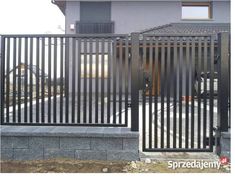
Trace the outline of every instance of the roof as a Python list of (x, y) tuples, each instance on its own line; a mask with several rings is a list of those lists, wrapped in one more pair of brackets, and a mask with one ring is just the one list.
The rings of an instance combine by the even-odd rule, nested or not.
[(230, 24), (228, 23), (171, 23), (169, 24), (168, 24), (156, 27), (142, 31), (141, 33), (146, 34), (216, 34), (222, 32), (230, 32)]

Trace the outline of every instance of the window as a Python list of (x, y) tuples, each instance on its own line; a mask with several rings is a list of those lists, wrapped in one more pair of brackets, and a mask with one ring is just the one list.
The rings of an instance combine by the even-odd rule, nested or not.
[(114, 22), (111, 21), (111, 2), (81, 2), (80, 5), (80, 21), (76, 22), (76, 33), (85, 34), (93, 34), (110, 33), (114, 33)]
[(182, 5), (182, 19), (193, 19), (197, 20), (210, 19), (212, 18), (211, 3), (209, 2), (201, 2), (203, 3), (195, 2), (183, 2)]
[[(102, 55), (98, 55), (98, 59), (96, 59), (96, 55), (92, 55), (91, 72), (90, 74), (90, 56), (87, 56), (86, 59), (86, 77), (89, 78), (96, 78), (96, 65), (98, 65), (97, 71), (98, 73), (98, 78), (102, 78), (102, 60), (103, 58), (104, 60), (104, 78), (107, 78), (108, 76), (108, 55), (107, 54), (103, 55), (103, 57), (102, 59)], [(81, 57), (81, 78), (84, 78), (85, 72), (85, 61), (84, 54), (82, 54)], [(96, 61), (98, 61), (98, 64), (96, 64)]]

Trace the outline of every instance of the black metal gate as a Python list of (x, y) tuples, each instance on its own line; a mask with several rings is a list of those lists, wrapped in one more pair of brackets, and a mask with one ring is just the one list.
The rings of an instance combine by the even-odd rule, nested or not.
[[(139, 106), (140, 112), (140, 128), (142, 128), (142, 147), (143, 151), (198, 151), (204, 152), (208, 151), (212, 151), (215, 144), (215, 136), (218, 131), (228, 126), (220, 126), (225, 124), (220, 123), (221, 113), (228, 114), (228, 109), (226, 104), (221, 109), (221, 98), (228, 99), (227, 91), (224, 84), (228, 83), (227, 76), (224, 80), (222, 74), (228, 67), (221, 68), (221, 62), (227, 60), (222, 60), (221, 54), (229, 46), (227, 41), (221, 47), (221, 35), (218, 42), (218, 35), (143, 35), (143, 40), (140, 41), (141, 68), (143, 69), (142, 93)], [(222, 79), (227, 83), (223, 83)], [(226, 93), (221, 95), (222, 92)]]

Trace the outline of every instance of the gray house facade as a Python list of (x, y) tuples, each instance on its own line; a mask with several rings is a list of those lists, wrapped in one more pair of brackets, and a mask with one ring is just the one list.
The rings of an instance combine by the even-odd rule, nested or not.
[[(55, 0), (52, 2), (59, 7), (65, 16), (65, 34), (86, 33), (111, 33), (122, 34), (145, 30), (171, 23), (230, 23), (230, 0), (193, 0), (189, 1), (173, 0), (161, 1), (163, 0), (153, 0), (149, 1), (139, 0), (105, 0), (107, 1), (99, 0), (81, 0), (77, 1), (63, 0)], [(192, 16), (188, 16), (190, 12)]]

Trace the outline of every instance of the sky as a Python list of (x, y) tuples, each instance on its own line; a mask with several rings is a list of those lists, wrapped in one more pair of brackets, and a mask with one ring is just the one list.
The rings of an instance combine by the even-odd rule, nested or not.
[(63, 14), (57, 6), (51, 3), (51, 0), (0, 0), (0, 34), (64, 34), (64, 19), (65, 19)]

